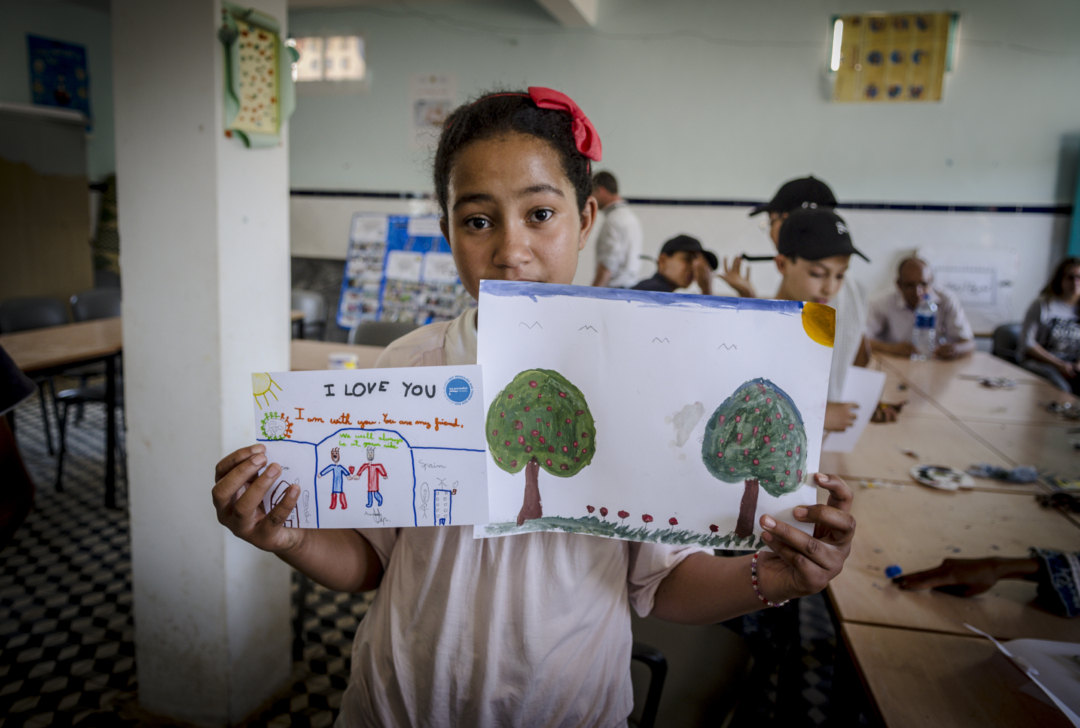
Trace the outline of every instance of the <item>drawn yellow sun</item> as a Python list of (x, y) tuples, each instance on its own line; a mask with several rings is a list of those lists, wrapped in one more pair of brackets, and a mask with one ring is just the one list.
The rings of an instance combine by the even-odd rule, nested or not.
[(835, 335), (835, 312), (833, 308), (822, 304), (806, 302), (802, 311), (802, 321), (804, 329), (809, 337), (814, 341), (824, 346), (833, 347)]
[(265, 404), (269, 405), (267, 395), (274, 396), (277, 402), (277, 396), (273, 393), (272, 388), (277, 387), (279, 391), (282, 389), (271, 377), (269, 373), (253, 373), (252, 378), (253, 394), (258, 405), (261, 411), (263, 405), (259, 403), (259, 396), (263, 398)]

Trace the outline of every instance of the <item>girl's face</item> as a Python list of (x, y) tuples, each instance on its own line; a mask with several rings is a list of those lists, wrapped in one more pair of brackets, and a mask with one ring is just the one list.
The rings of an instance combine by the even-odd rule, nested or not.
[(530, 135), (514, 134), (472, 142), (460, 150), (450, 172), (447, 205), (448, 217), (440, 221), (443, 234), (450, 243), (461, 280), (471, 295), (478, 299), (480, 281), (484, 279), (570, 284), (576, 271), (578, 254), (585, 244), (596, 217), (597, 205), (594, 197), (589, 197), (584, 210), (577, 210), (575, 189), (562, 170), (558, 153), (546, 142)]
[(1080, 266), (1073, 266), (1066, 269), (1061, 282), (1062, 298), (1068, 301), (1076, 301), (1080, 296)]
[(789, 300), (797, 300), (827, 304), (839, 291), (850, 260), (850, 255), (835, 256), (813, 261), (802, 258), (792, 260), (780, 254), (776, 259), (776, 264), (783, 278), (778, 298)]

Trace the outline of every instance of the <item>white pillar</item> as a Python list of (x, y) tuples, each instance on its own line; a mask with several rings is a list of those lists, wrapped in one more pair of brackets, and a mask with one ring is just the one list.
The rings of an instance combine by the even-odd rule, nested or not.
[[(140, 704), (148, 711), (203, 725), (223, 725), (245, 717), (285, 682), (290, 672), (289, 571), (279, 560), (238, 540), (217, 523), (210, 496), (214, 464), (223, 454), (254, 441), (250, 372), (287, 369), (289, 328), (288, 164), (286, 146), (251, 151), (223, 134), (223, 49), (215, 34), (220, 24), (219, 0), (112, 0), (118, 198), (124, 293), (124, 369), (128, 440), (136, 657)], [(249, 0), (256, 8), (286, 23), (286, 0)]]

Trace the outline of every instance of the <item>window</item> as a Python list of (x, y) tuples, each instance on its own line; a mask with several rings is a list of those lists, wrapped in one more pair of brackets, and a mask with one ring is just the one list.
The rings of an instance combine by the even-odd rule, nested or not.
[(367, 79), (364, 37), (354, 35), (321, 37), (315, 36), (292, 38), (287, 42), (299, 52), (299, 59), (293, 66), (293, 77), (299, 91), (306, 87), (312, 89), (316, 87), (329, 91), (337, 86), (341, 90), (359, 90), (363, 88)]

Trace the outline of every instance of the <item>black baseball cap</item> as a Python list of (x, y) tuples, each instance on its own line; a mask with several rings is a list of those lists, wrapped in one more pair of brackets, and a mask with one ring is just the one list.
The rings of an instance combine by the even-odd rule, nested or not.
[(716, 255), (709, 251), (703, 248), (699, 240), (685, 234), (681, 234), (665, 242), (660, 252), (662, 254), (671, 254), (682, 251), (690, 251), (702, 253), (713, 271), (718, 269), (718, 259)]
[(820, 207), (833, 208), (837, 206), (837, 201), (830, 187), (826, 183), (811, 176), (794, 179), (783, 184), (769, 202), (754, 207), (750, 213), (751, 216), (764, 212), (788, 213), (794, 210), (804, 207)]
[(791, 212), (780, 228), (778, 246), (778, 252), (784, 256), (817, 260), (840, 255), (858, 255), (868, 262), (868, 258), (854, 247), (847, 225), (843, 219), (831, 210), (822, 208), (802, 208)]

